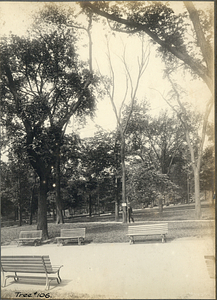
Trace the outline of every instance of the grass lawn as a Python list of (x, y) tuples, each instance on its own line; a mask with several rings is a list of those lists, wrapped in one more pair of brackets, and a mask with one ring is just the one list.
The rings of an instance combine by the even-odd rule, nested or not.
[[(144, 224), (152, 222), (168, 222), (169, 226), (169, 232), (167, 236), (167, 240), (186, 237), (193, 237), (214, 236), (214, 229), (215, 225), (214, 218), (214, 208), (207, 205), (202, 205), (202, 219), (199, 221), (195, 219), (195, 211), (193, 205), (178, 205), (180, 206), (165, 207), (162, 215), (160, 215), (157, 208), (138, 210), (134, 210), (134, 214), (135, 224)], [(128, 237), (126, 236), (128, 224), (123, 224), (121, 218), (119, 222), (114, 222), (114, 214), (110, 215), (87, 217), (89, 216), (79, 217), (72, 217), (65, 220), (65, 224), (56, 224), (50, 221), (48, 223), (49, 243), (56, 243), (55, 238), (60, 235), (60, 229), (65, 228), (86, 227), (86, 243), (103, 243), (128, 242)], [(15, 239), (19, 238), (19, 232), (26, 230), (36, 230), (36, 224), (33, 225), (29, 225), (5, 227), (1, 227), (1, 245), (7, 245), (11, 243), (15, 243)], [(151, 241), (154, 237), (146, 237), (146, 241)]]

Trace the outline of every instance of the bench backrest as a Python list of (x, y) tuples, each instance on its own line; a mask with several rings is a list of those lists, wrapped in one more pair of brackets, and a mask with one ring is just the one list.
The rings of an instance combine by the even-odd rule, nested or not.
[(46, 256), (1, 256), (1, 265), (2, 271), (7, 272), (14, 272), (33, 273), (41, 273), (52, 272), (52, 267), (49, 256), (48, 255)]
[(71, 238), (70, 237), (74, 238), (81, 237), (85, 238), (85, 236), (86, 228), (75, 228), (73, 229), (61, 229), (61, 237), (67, 237)]
[(164, 234), (168, 233), (168, 223), (160, 223), (158, 224), (150, 224), (144, 225), (128, 226), (128, 234), (139, 234), (137, 235), (142, 234), (140, 235), (145, 234)]
[(20, 239), (25, 238), (40, 238), (41, 240), (42, 236), (42, 230), (36, 230), (32, 231), (21, 231), (19, 235), (19, 237)]

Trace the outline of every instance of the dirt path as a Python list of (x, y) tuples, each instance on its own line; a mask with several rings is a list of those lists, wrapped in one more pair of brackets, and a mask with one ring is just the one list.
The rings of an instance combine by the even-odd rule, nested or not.
[[(209, 276), (204, 258), (204, 255), (214, 255), (214, 245), (212, 239), (190, 239), (184, 238), (171, 241), (163, 244), (158, 242), (147, 243), (139, 243), (132, 245), (126, 243), (104, 244), (91, 244), (79, 246), (75, 245), (58, 246), (54, 244), (35, 247), (24, 246), (16, 247), (12, 245), (1, 247), (1, 255), (23, 255), (27, 254), (32, 255), (44, 255), (49, 254), (51, 261), (54, 265), (64, 265), (60, 272), (62, 279), (62, 283), (58, 286), (54, 280), (49, 291), (51, 297), (54, 298), (61, 294), (61, 299), (68, 298), (72, 298), (73, 293), (87, 294), (91, 297), (97, 298), (97, 295), (102, 295), (98, 298), (127, 299), (215, 299), (214, 282)], [(12, 280), (8, 279), (7, 287), (2, 289), (2, 297), (10, 292), (14, 298), (16, 290), (22, 292), (31, 290), (35, 292), (43, 289), (45, 285), (20, 284), (14, 283), (10, 284)]]

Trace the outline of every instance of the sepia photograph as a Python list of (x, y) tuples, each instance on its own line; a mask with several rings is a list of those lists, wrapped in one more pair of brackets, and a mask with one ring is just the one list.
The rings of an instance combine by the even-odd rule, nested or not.
[(1, 299), (197, 299), (216, 299), (216, 247), (215, 235), (216, 189), (215, 166), (215, 49), (214, 1), (34, 1), (0, 1), (0, 8), (0, 176), (1, 214)]

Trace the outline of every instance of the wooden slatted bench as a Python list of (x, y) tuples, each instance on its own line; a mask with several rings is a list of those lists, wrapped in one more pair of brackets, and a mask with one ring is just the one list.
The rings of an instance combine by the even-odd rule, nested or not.
[(41, 244), (42, 236), (42, 230), (34, 230), (32, 231), (21, 231), (19, 235), (19, 239), (17, 239), (18, 247), (21, 244), (28, 243), (32, 243), (36, 246)]
[(216, 264), (215, 257), (211, 255), (207, 255), (205, 256), (204, 256), (207, 267), (208, 273), (210, 277), (211, 278), (215, 278), (215, 266)]
[(64, 242), (67, 241), (74, 240), (72, 239), (77, 239), (78, 241), (78, 245), (81, 245), (82, 242), (84, 242), (86, 230), (86, 228), (76, 228), (72, 229), (61, 229), (60, 237), (56, 237), (57, 241), (57, 245), (59, 246), (61, 242), (64, 246)]
[[(1, 269), (3, 276), (2, 281), (3, 279), (3, 287), (7, 286), (6, 285), (6, 280), (13, 277), (16, 282), (23, 278), (35, 279), (36, 280), (42, 279), (46, 279), (46, 284), (45, 289), (49, 289), (50, 286), (49, 283), (51, 280), (56, 279), (59, 284), (61, 280), (59, 273), (59, 271), (62, 266), (52, 266), (48, 255), (44, 256), (1, 256)], [(30, 275), (32, 274), (45, 274), (45, 277)], [(4, 273), (14, 273), (7, 275)], [(26, 274), (21, 276), (19, 273)]]
[(134, 237), (137, 236), (157, 235), (161, 235), (162, 239), (162, 242), (166, 242), (166, 234), (168, 234), (168, 223), (156, 223), (158, 224), (154, 224), (140, 225), (128, 226), (128, 231), (127, 235), (129, 236), (130, 240), (130, 244), (132, 244), (135, 242)]

